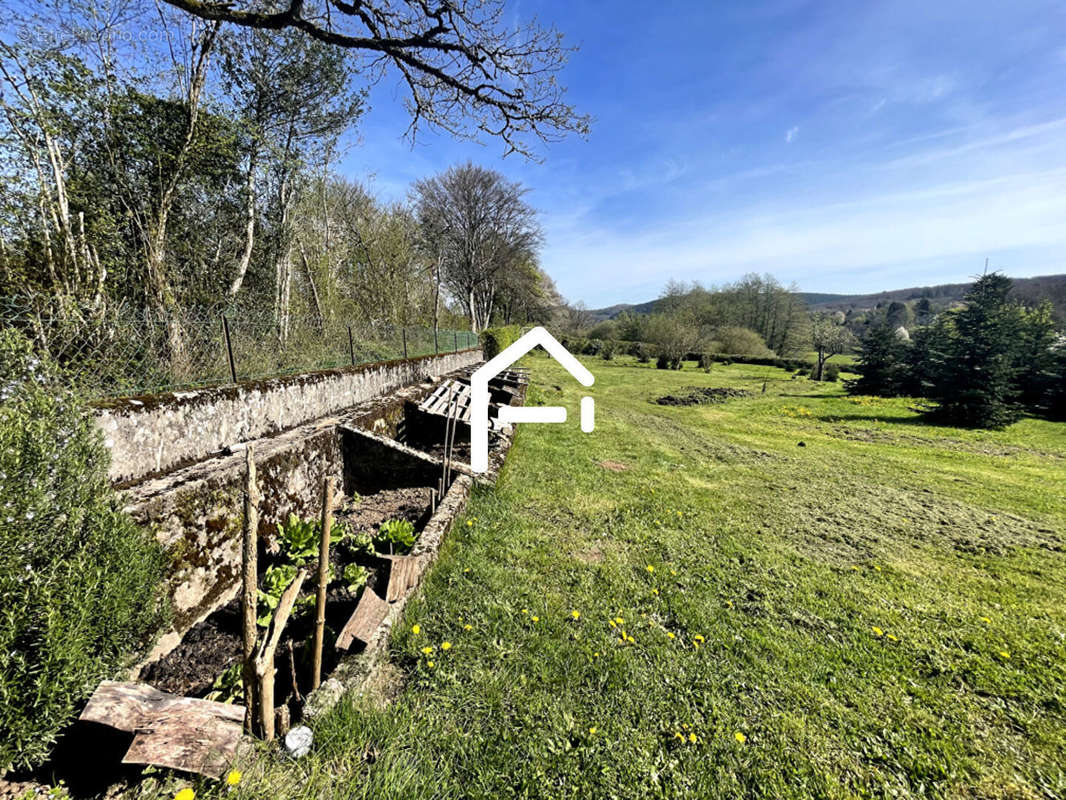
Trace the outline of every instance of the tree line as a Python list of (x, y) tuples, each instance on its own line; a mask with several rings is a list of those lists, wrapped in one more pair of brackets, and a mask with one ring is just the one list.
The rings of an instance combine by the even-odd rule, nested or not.
[(922, 397), (930, 400), (930, 414), (949, 423), (978, 427), (1002, 427), (1028, 413), (1066, 419), (1066, 336), (1057, 330), (1049, 301), (1027, 306), (1012, 298), (1012, 280), (995, 272), (981, 276), (969, 289), (961, 306), (944, 310), (926, 324), (909, 333), (887, 314), (871, 323), (861, 340), (859, 363), (861, 377), (849, 383), (848, 390), (855, 394)]
[[(294, 18), (268, 26), (213, 18), (212, 7), (177, 9), (136, 0), (104, 5), (88, 0), (58, 0), (41, 16), (16, 18), (0, 47), (0, 177), (5, 187), (0, 208), (0, 290), (6, 298), (47, 298), (51, 319), (86, 336), (116, 313), (147, 313), (165, 323), (164, 349), (174, 363), (187, 357), (189, 321), (199, 308), (236, 309), (269, 317), (275, 341), (284, 346), (296, 321), (317, 326), (338, 318), (362, 326), (484, 327), (494, 322), (540, 321), (560, 299), (537, 261), (543, 237), (523, 188), (494, 170), (467, 163), (414, 183), (404, 201), (383, 202), (363, 183), (338, 174), (344, 143), (367, 109), (367, 89), (390, 64), (412, 85), (412, 125), (425, 124), (460, 134), (469, 128), (498, 134), (511, 152), (530, 153), (530, 141), (586, 130), (586, 121), (562, 102), (556, 75), (568, 52), (558, 41), (532, 53), (531, 44), (547, 42), (545, 30), (530, 25), (516, 33), (499, 22), (499, 3), (457, 3), (447, 19), (420, 3), (404, 4), (387, 18), (407, 29), (426, 28), (420, 46), (371, 32), (357, 46), (310, 33)], [(457, 62), (437, 63), (458, 38), (471, 55), (491, 50), (497, 70), (489, 80)], [(477, 77), (478, 96), (467, 96), (463, 88)]]

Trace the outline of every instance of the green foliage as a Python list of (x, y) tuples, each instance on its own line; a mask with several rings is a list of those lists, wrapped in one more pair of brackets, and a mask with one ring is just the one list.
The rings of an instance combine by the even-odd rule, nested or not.
[(897, 396), (905, 393), (907, 379), (906, 366), (907, 343), (901, 340), (892, 327), (886, 324), (881, 324), (871, 328), (862, 339), (858, 366), (860, 378), (846, 383), (849, 393), (861, 395)]
[(599, 354), (602, 359), (608, 361), (612, 360), (618, 348), (616, 342), (608, 339), (603, 341)]
[(485, 329), (480, 335), (485, 360), (492, 358), (518, 339), (520, 334), (520, 328), (516, 325), (511, 325)]
[(301, 520), (294, 514), (290, 514), (288, 520), (278, 525), (278, 533), (282, 548), (287, 558), (294, 564), (300, 565), (317, 556), (320, 545), (321, 533), (321, 523), (317, 520)]
[(379, 550), (391, 553), (406, 553), (413, 547), (415, 540), (414, 526), (409, 520), (395, 519), (382, 523), (377, 534), (374, 538), (374, 544)]
[(373, 537), (369, 531), (355, 529), (348, 525), (336, 523), (334, 528), (335, 532), (339, 528), (339, 534), (336, 538), (337, 545), (346, 550), (349, 554), (354, 555), (361, 553), (368, 553), (373, 551)]
[(0, 605), (0, 769), (41, 763), (60, 728), (71, 719), (78, 703), (103, 679), (112, 677), (146, 647), (165, 616), (158, 589), (165, 559), (152, 533), (138, 528), (124, 512), (107, 479), (108, 455), (90, 415), (75, 395), (63, 388), (54, 367), (35, 356), (27, 340), (8, 328), (0, 333)]
[(243, 699), (243, 686), (241, 665), (238, 661), (229, 667), (213, 682), (211, 690), (203, 699), (226, 703), (234, 703)]
[(295, 578), (297, 573), (297, 566), (288, 563), (269, 567), (265, 572), (261, 582), (261, 587), (258, 592), (259, 608), (258, 625), (264, 627), (268, 626), (273, 613), (279, 604), (282, 594)]
[(343, 578), (348, 590), (354, 594), (365, 585), (369, 577), (369, 573), (367, 569), (360, 565), (352, 563), (347, 565), (344, 569), (343, 574)]
[(760, 334), (748, 328), (737, 326), (723, 326), (716, 329), (713, 334), (714, 344), (714, 351), (733, 356), (739, 355), (767, 358), (774, 358), (776, 354), (768, 347)]
[(935, 415), (953, 424), (975, 427), (1001, 427), (1015, 421), (1021, 412), (1018, 402), (1020, 392), (1015, 380), (1021, 371), (1018, 355), (1025, 319), (1023, 310), (1008, 298), (1012, 282), (997, 272), (980, 277), (966, 294), (966, 306), (951, 313), (950, 335), (931, 370), (932, 384), (928, 396), (937, 403)]
[(709, 371), (712, 369), (714, 361), (714, 355), (709, 353), (700, 353), (699, 355), (698, 364), (699, 368)]

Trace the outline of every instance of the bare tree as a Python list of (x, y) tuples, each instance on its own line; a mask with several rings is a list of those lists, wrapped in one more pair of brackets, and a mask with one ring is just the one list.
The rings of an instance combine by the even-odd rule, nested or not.
[(508, 181), (499, 173), (469, 163), (448, 170), (435, 177), (418, 181), (415, 185), (416, 214), (425, 236), (441, 260), (445, 285), (466, 311), (475, 332), (486, 328), (492, 319), (503, 274), (535, 259), (541, 240), (533, 209), (522, 199), (525, 191), (519, 184)]
[(398, 72), (407, 90), (406, 104), (412, 117), (408, 132), (413, 138), (421, 122), (459, 136), (468, 137), (468, 121), (480, 133), (503, 139), (508, 151), (532, 156), (532, 140), (551, 141), (571, 132), (586, 135), (589, 121), (562, 100), (565, 91), (556, 79), (570, 52), (558, 31), (533, 23), (517, 27), (506, 23), (503, 0), (449, 0), (440, 3), (421, 0), (289, 0), (279, 6), (254, 0), (211, 2), (203, 0), (165, 0), (169, 4), (206, 20), (265, 30), (297, 29), (320, 42), (367, 54), (372, 79), (380, 78), (390, 68)]
[(811, 336), (811, 343), (816, 353), (817, 359), (815, 380), (822, 381), (824, 364), (833, 356), (843, 353), (852, 346), (854, 339), (849, 330), (829, 316), (822, 314), (812, 315), (810, 328)]

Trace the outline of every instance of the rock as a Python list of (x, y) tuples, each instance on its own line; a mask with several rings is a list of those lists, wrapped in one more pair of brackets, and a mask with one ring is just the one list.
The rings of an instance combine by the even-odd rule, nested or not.
[(286, 735), (284, 739), (284, 746), (288, 755), (295, 759), (301, 758), (309, 753), (313, 739), (313, 732), (309, 727), (301, 725), (290, 730)]
[(798, 442), (798, 444), (799, 447), (805, 447), (806, 445), (807, 444), (803, 441)]

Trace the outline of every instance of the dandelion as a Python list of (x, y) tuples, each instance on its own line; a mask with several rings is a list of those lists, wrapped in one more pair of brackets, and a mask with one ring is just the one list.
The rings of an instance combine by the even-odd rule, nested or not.
[(676, 512), (679, 517), (683, 516), (683, 512), (679, 511)]
[(682, 742), (682, 744), (685, 740), (685, 739), (684, 735), (680, 732), (675, 732), (673, 738), (678, 740)]
[(529, 614), (528, 609), (524, 608), (521, 611), (522, 614)]
[(594, 658), (599, 658), (600, 656), (600, 652), (596, 651), (593, 655)]
[(627, 642), (632, 644), (636, 642), (632, 636), (627, 636), (626, 639)]
[(189, 787), (184, 787), (175, 794), (174, 800), (194, 800), (195, 796), (195, 791)]
[(676, 638), (674, 633), (670, 632), (668, 632), (667, 635), (668, 638), (672, 640)]
[(612, 620), (609, 620), (609, 624), (612, 628), (616, 628), (617, 627), (616, 623), (614, 619), (610, 619)]
[(572, 609), (571, 614), (572, 619), (576, 620), (580, 619), (581, 613), (577, 610), (573, 610)]
[(434, 652), (434, 647), (432, 646), (426, 646), (422, 648), (421, 652), (426, 655), (428, 655)]
[(427, 662), (427, 667), (431, 669), (435, 667), (435, 662), (431, 660)]
[(1001, 650), (1003, 651), (999, 651), (999, 655), (1004, 659), (1009, 659), (1010, 657), (1010, 653), (1005, 650)]
[(734, 738), (738, 743), (743, 744), (746, 742), (746, 736), (741, 732), (738, 731), (734, 733)]
[(872, 630), (876, 637), (880, 637), (884, 635), (884, 631), (880, 628), (876, 626), (872, 626)]
[(226, 777), (226, 784), (231, 787), (236, 787), (240, 782), (242, 778), (242, 773), (237, 770), (231, 770)]
[(652, 590), (652, 595), (657, 596), (659, 595), (659, 590), (656, 588)]
[(535, 623), (539, 622), (539, 616), (532, 616), (531, 619), (532, 622)]
[(694, 744), (698, 742), (698, 738), (696, 734), (694, 733), (689, 733), (688, 740), (689, 742)]
[(677, 576), (678, 573), (677, 572), (675, 569), (671, 569), (670, 572), (671, 576)]
[(597, 727), (593, 726), (589, 728), (589, 734), (594, 736), (597, 732)]
[(473, 626), (470, 624), (465, 624), (463, 628), (464, 631), (468, 631), (472, 630)]
[(470, 527), (474, 524), (473, 523), (470, 519), (466, 523), (467, 526)]
[(447, 651), (451, 649), (452, 645), (449, 641), (443, 641), (440, 646), (442, 651)]
[(891, 634), (888, 634), (887, 637), (889, 640), (894, 642), (899, 641), (897, 637)]
[(699, 643), (705, 643), (705, 638), (701, 635), (697, 634), (693, 636), (693, 638), (694, 642)]
[(654, 566), (650, 564), (646, 566), (646, 570), (650, 573), (654, 573), (655, 569), (654, 570)]
[(988, 617), (982, 617), (981, 619), (984, 623), (989, 624), (991, 624), (992, 620)]
[(726, 602), (727, 607), (732, 608), (734, 607), (734, 605), (732, 601), (730, 600)]
[(625, 624), (625, 620), (619, 616), (615, 618), (615, 622), (620, 626)]
[(876, 565), (874, 565), (874, 569), (879, 572), (882, 571), (880, 566)]
[(421, 629), (419, 625), (417, 624), (416, 624), (412, 626), (411, 630), (414, 635), (417, 635), (421, 633)]
[(852, 565), (851, 569), (854, 571), (860, 571), (860, 567), (856, 565)]

